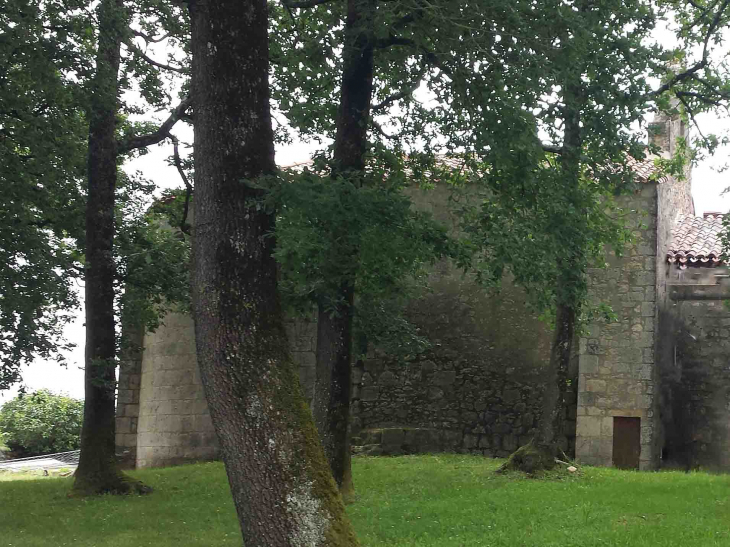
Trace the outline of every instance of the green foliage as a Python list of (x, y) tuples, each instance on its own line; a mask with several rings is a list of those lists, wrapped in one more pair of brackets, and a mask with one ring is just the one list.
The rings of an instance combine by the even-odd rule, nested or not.
[(15, 398), (5, 403), (0, 409), (0, 430), (8, 447), (19, 456), (33, 456), (79, 449), (81, 427), (83, 415), (83, 401), (52, 393), (48, 390), (41, 390), (30, 394), (20, 394)]
[(81, 33), (84, 26), (83, 3), (71, 0), (64, 9), (54, 2), (4, 1), (0, 22), (0, 184), (4, 190), (0, 210), (0, 386), (1, 390), (18, 380), (20, 368), (36, 357), (63, 360), (58, 350), (67, 347), (61, 333), (77, 303), (73, 284), (78, 275), (79, 240), (83, 231), (83, 180), (85, 169), (87, 127), (83, 111), (85, 99), (77, 78), (84, 75), (79, 71), (88, 61), (88, 42)]
[(177, 228), (182, 219), (185, 197), (183, 191), (169, 191), (151, 207), (147, 206), (147, 196), (155, 187), (133, 177), (124, 177), (125, 182), (121, 185), (117, 201), (118, 230), (115, 240), (115, 254), (117, 258), (117, 289), (119, 310), (125, 324), (143, 326), (149, 331), (154, 331), (160, 324), (165, 314), (172, 310), (190, 311), (189, 269), (191, 248), (190, 239)]
[(335, 309), (341, 283), (354, 282), (356, 293), (356, 323), (362, 333), (371, 341), (395, 340), (396, 336), (402, 336), (400, 343), (407, 347), (423, 345), (423, 341), (398, 312), (411, 290), (425, 279), (425, 267), (444, 257), (457, 257), (461, 250), (460, 243), (427, 213), (415, 210), (410, 200), (399, 184), (383, 179), (374, 174), (363, 175), (362, 179), (321, 177), (307, 170), (301, 175), (291, 176), (270, 195), (270, 199), (277, 204), (276, 245), (275, 257), (281, 268), (280, 287), (286, 303), (294, 309), (305, 312), (315, 303), (323, 303), (326, 309)]
[(336, 291), (343, 281), (356, 278), (359, 292), (373, 296), (391, 291), (405, 274), (417, 274), (425, 261), (433, 260), (446, 253), (449, 240), (444, 228), (435, 223), (429, 215), (412, 210), (410, 201), (397, 186), (385, 184), (376, 185), (343, 178), (332, 180), (307, 172), (297, 178), (295, 182), (281, 185), (277, 198), (280, 202), (276, 234), (277, 240), (276, 259), (282, 266), (282, 288), (293, 298), (319, 298)]
[[(461, 200), (460, 225), (478, 251), (473, 257), (472, 267), (476, 272), (478, 281), (487, 287), (498, 287), (506, 269), (511, 273), (515, 281), (525, 289), (534, 307), (541, 313), (553, 311), (557, 303), (579, 303), (585, 298), (587, 291), (585, 271), (575, 271), (572, 285), (558, 283), (564, 272), (563, 259), (573, 256), (584, 256), (583, 269), (590, 263), (602, 265), (604, 260), (604, 245), (611, 244), (619, 254), (631, 237), (622, 220), (624, 213), (613, 201), (612, 195), (590, 178), (584, 176), (578, 189), (573, 192), (574, 205), (568, 207), (562, 206), (568, 190), (562, 184), (560, 170), (546, 164), (535, 173), (526, 168), (519, 175), (519, 183), (511, 184), (502, 177), (509, 178), (513, 174), (487, 173), (480, 190), (472, 189), (471, 199)], [(490, 192), (489, 188), (499, 189)]]
[[(36, 358), (63, 360), (62, 351), (70, 346), (62, 337), (63, 329), (78, 306), (76, 286), (83, 275), (84, 255), (84, 214), (86, 187), (88, 120), (94, 97), (94, 57), (99, 36), (110, 30), (100, 31), (95, 5), (84, 0), (59, 2), (7, 0), (0, 13), (0, 182), (5, 190), (0, 215), (0, 390), (20, 380), (21, 367)], [(146, 113), (147, 106), (166, 108), (172, 100), (166, 88), (185, 86), (188, 32), (187, 7), (164, 0), (120, 4), (119, 20), (133, 26), (122, 30), (123, 40), (121, 90), (134, 88), (147, 105), (121, 100), (117, 137), (121, 140), (156, 130), (159, 125), (131, 120), (133, 115)], [(145, 273), (163, 270), (140, 269), (134, 261), (134, 256), (151, 256), (156, 252), (164, 254), (165, 235), (133, 236), (129, 233), (147, 231), (137, 209), (123, 214), (121, 207), (135, 207), (144, 199), (149, 204), (149, 185), (127, 183), (125, 178), (120, 185), (120, 207), (117, 224), (123, 240), (118, 246), (119, 279), (134, 277), (126, 270), (131, 265), (149, 295), (159, 283), (142, 277)], [(159, 52), (165, 50), (165, 44), (176, 47), (174, 58), (160, 62)], [(162, 288), (166, 299), (172, 288)]]
[[(600, 256), (605, 245), (621, 247), (628, 239), (611, 196), (633, 189), (633, 174), (627, 158), (645, 158), (644, 131), (636, 131), (655, 110), (679, 113), (694, 123), (695, 114), (727, 103), (728, 67), (711, 61), (711, 54), (722, 46), (718, 31), (728, 20), (727, 5), (678, 1), (656, 3), (643, 0), (596, 2), (479, 2), (477, 6), (458, 1), (436, 4), (401, 0), (379, 4), (371, 35), (375, 51), (375, 88), (368, 155), (372, 165), (387, 165), (391, 175), (418, 181), (434, 172), (440, 150), (454, 152), (464, 160), (451, 169), (479, 183), (481, 190), (472, 190), (462, 226), (476, 250), (473, 265), (486, 285), (495, 286), (504, 271), (510, 270), (518, 282), (526, 287), (538, 309), (549, 312), (560, 302), (580, 307), (586, 296), (585, 269)], [(306, 11), (273, 7), (273, 94), (295, 131), (307, 138), (318, 132), (333, 137), (345, 13), (339, 5), (328, 3)], [(664, 48), (651, 37), (660, 17), (676, 18), (685, 53)], [(658, 161), (660, 172), (680, 176), (695, 153), (684, 144), (673, 158)], [(576, 120), (574, 142), (564, 143), (567, 118)], [(698, 144), (711, 152), (720, 139), (703, 135)], [(653, 90), (652, 75), (667, 85)]]

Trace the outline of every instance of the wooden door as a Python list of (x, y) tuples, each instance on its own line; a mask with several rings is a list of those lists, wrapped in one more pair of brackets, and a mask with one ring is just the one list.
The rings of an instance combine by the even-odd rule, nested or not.
[(614, 417), (613, 438), (613, 465), (618, 468), (625, 469), (638, 469), (639, 465), (641, 445), (640, 432), (641, 419), (636, 417)]

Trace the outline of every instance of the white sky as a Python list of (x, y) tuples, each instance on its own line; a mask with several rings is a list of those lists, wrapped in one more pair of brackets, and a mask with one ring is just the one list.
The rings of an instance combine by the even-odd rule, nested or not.
[[(39, 360), (22, 370), (23, 383), (8, 390), (0, 392), (0, 404), (16, 396), (21, 385), (25, 385), (28, 391), (32, 391), (45, 388), (57, 393), (64, 393), (76, 398), (84, 398), (83, 365), (85, 333), (83, 323), (83, 310), (79, 310), (75, 321), (65, 329), (65, 337), (77, 345), (73, 351), (66, 353), (68, 364), (65, 368), (56, 363)], [(148, 178), (156, 182), (160, 189), (171, 188), (181, 188), (183, 184), (175, 167), (168, 166), (165, 159), (172, 154), (172, 145), (166, 144), (151, 147), (148, 154), (128, 163), (123, 168), (128, 172), (140, 171)], [(284, 147), (277, 147), (277, 164), (284, 165), (309, 160), (316, 148), (302, 142)], [(192, 142), (192, 131), (181, 131), (179, 127), (176, 133), (181, 140)]]
[[(67, 354), (68, 365), (65, 369), (54, 363), (39, 360), (23, 370), (23, 383), (29, 391), (45, 388), (79, 398), (84, 397), (83, 376), (84, 332), (83, 323), (83, 312), (79, 309), (78, 318), (65, 330), (67, 339), (76, 344), (76, 348)], [(692, 178), (692, 189), (696, 212), (699, 216), (704, 212), (727, 212), (730, 208), (730, 194), (720, 195), (730, 184), (730, 177), (723, 173), (717, 172), (716, 168), (730, 161), (730, 147), (719, 148), (714, 157), (706, 160), (694, 168)], [(172, 145), (167, 144), (150, 147), (150, 153), (126, 164), (125, 168), (128, 172), (141, 171), (145, 177), (154, 181), (160, 189), (181, 187), (182, 183), (175, 168), (167, 165), (165, 160), (172, 152)], [(305, 161), (309, 159), (318, 146), (301, 143), (296, 143), (285, 147), (279, 146), (276, 152), (277, 165), (285, 165)], [(730, 130), (730, 119), (716, 119), (708, 114), (698, 117), (704, 133), (720, 133)], [(182, 141), (192, 142), (192, 129), (177, 127), (175, 132)], [(0, 392), (0, 404), (16, 395), (20, 385), (9, 390)]]

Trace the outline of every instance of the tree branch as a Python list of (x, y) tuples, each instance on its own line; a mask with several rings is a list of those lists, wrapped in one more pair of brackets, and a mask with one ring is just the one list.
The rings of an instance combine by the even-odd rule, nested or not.
[(183, 180), (186, 189), (183, 213), (179, 228), (182, 232), (188, 235), (191, 235), (190, 226), (187, 222), (190, 198), (193, 192), (193, 187), (184, 171), (179, 153), (179, 140), (173, 134), (168, 134), (173, 144), (173, 157), (174, 163), (182, 180)]
[(694, 112), (688, 102), (680, 94), (676, 94), (678, 98), (683, 105), (697, 131), (704, 142), (707, 142), (707, 139), (703, 133), (700, 126), (695, 118)]
[(371, 122), (372, 125), (376, 132), (385, 138), (391, 140), (395, 140), (399, 139), (399, 135), (390, 135), (385, 132), (382, 127), (378, 122), (371, 118), (370, 122)]
[(165, 34), (159, 38), (154, 38), (140, 31), (132, 30), (133, 35), (141, 38), (147, 43), (159, 43), (163, 41), (168, 38), (171, 34)]
[(167, 70), (178, 73), (183, 74), (187, 74), (188, 70), (182, 67), (176, 67), (158, 62), (148, 56), (137, 46), (130, 41), (128, 41), (126, 45), (132, 50), (134, 54), (138, 56), (144, 60), (149, 64), (163, 70)]
[(374, 44), (373, 43), (375, 49), (386, 49), (393, 46), (399, 45), (415, 47), (418, 47), (415, 42), (411, 39), (401, 37), (392, 35), (385, 39), (376, 40)]
[(305, 9), (315, 7), (329, 2), (332, 0), (282, 0), (282, 3), (287, 7), (293, 9)]
[(542, 143), (542, 149), (546, 152), (557, 154), (561, 154), (563, 152), (563, 148), (561, 146), (551, 145), (553, 144)]
[(696, 8), (700, 12), (691, 23), (686, 24), (681, 30), (686, 31), (692, 29), (700, 23), (710, 11), (716, 7), (719, 1), (720, 0), (715, 0), (711, 5), (705, 6), (701, 6), (692, 0), (687, 0), (689, 4)]
[(371, 109), (372, 112), (377, 112), (386, 108), (396, 101), (401, 100), (411, 95), (420, 85), (425, 73), (425, 69), (419, 72), (415, 82), (409, 87), (387, 97), (379, 103), (372, 106)]
[(375, 41), (374, 46), (375, 49), (385, 49), (396, 45), (407, 46), (417, 50), (421, 53), (428, 64), (437, 68), (449, 76), (453, 78), (453, 72), (449, 67), (445, 66), (439, 56), (434, 52), (422, 45), (418, 44), (412, 39), (391, 35), (389, 38)]
[[(649, 94), (653, 97), (658, 96), (674, 87), (677, 84), (683, 81), (694, 77), (697, 72), (709, 65), (709, 42), (714, 33), (717, 29), (721, 21), (723, 14), (730, 4), (730, 0), (723, 0), (707, 29), (703, 42), (702, 58), (690, 68), (676, 75), (655, 91)], [(717, 5), (717, 1), (713, 5)]]
[(126, 153), (132, 150), (142, 148), (156, 144), (169, 137), (170, 131), (177, 121), (181, 119), (192, 103), (192, 98), (188, 96), (171, 112), (169, 116), (155, 132), (144, 135), (132, 136), (118, 142), (118, 150), (120, 154)]
[(681, 73), (677, 74), (659, 88), (648, 95), (652, 97), (656, 97), (671, 89), (677, 84), (685, 80), (692, 78), (695, 73), (708, 65), (708, 60), (705, 58), (699, 61), (691, 68)]
[(677, 91), (673, 94), (684, 103), (683, 98), (689, 97), (694, 98), (706, 104), (711, 105), (716, 107), (720, 107), (724, 106), (720, 101), (714, 100), (707, 96), (697, 92), (683, 91)]

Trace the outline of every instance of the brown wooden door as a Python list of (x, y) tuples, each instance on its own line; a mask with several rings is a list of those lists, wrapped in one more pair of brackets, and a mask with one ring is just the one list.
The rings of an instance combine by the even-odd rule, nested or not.
[(641, 445), (640, 438), (640, 418), (632, 417), (614, 417), (613, 438), (613, 465), (618, 468), (625, 469), (639, 469), (640, 449)]

